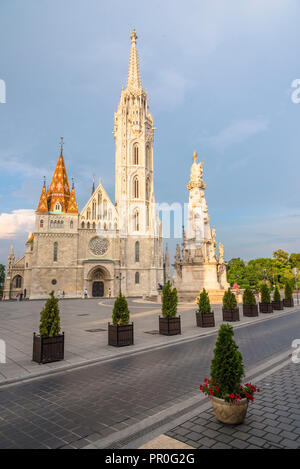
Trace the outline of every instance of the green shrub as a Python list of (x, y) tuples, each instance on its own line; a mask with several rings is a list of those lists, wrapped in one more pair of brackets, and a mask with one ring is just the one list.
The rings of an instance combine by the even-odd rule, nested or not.
[(234, 393), (238, 393), (240, 389), (241, 381), (244, 375), (243, 361), (241, 353), (238, 351), (238, 347), (233, 338), (234, 333), (231, 325), (227, 324), (222, 324), (220, 327), (217, 339), (210, 371), (211, 377), (214, 383), (218, 384), (220, 386), (223, 395)]
[(270, 290), (266, 283), (262, 283), (260, 287), (261, 299), (261, 303), (269, 303), (271, 302), (270, 291)]
[(247, 287), (244, 292), (243, 297), (243, 304), (247, 306), (256, 305), (256, 299), (254, 294), (251, 288), (249, 287)]
[(273, 300), (273, 301), (280, 302), (281, 300), (280, 292), (278, 286), (276, 286), (274, 291)]
[(204, 288), (200, 295), (198, 302), (198, 312), (199, 314), (203, 314), (210, 313), (211, 311), (211, 307), (210, 303), (209, 296), (205, 289)]
[(235, 294), (228, 288), (223, 297), (223, 306), (225, 310), (237, 309), (237, 302)]
[(285, 299), (292, 299), (293, 295), (293, 292), (292, 287), (290, 282), (286, 282), (285, 287)]
[(59, 336), (61, 328), (60, 327), (60, 319), (58, 303), (58, 299), (54, 295), (53, 290), (50, 294), (50, 298), (46, 301), (45, 305), (40, 315), (40, 324), (39, 329), (41, 337), (48, 337)]
[(169, 281), (163, 286), (162, 293), (162, 313), (163, 317), (176, 318), (178, 300), (176, 287), (172, 289), (172, 287), (170, 281)]
[(127, 325), (129, 321), (130, 315), (129, 309), (128, 308), (128, 304), (126, 299), (124, 295), (120, 292), (118, 297), (116, 299), (114, 304), (112, 317), (113, 325)]

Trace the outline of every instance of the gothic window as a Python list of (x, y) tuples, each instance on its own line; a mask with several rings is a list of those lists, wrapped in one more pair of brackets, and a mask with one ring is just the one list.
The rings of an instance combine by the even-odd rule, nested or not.
[(58, 243), (56, 242), (54, 242), (53, 249), (53, 261), (56, 262), (57, 262), (58, 258)]
[(106, 219), (107, 217), (107, 202), (108, 201), (104, 200), (103, 205), (103, 218)]
[(40, 220), (40, 228), (43, 228), (44, 224), (44, 221), (42, 220)]
[(138, 240), (135, 244), (135, 262), (139, 262), (140, 258), (139, 254), (140, 248), (140, 246)]
[(134, 215), (134, 231), (139, 231), (139, 213), (137, 210)]
[(140, 282), (140, 277), (139, 272), (136, 272), (135, 275), (135, 284), (139, 284)]
[(91, 216), (91, 212), (90, 208), (88, 208), (87, 213), (87, 220), (90, 220)]
[(53, 226), (56, 230), (57, 224), (56, 219), (53, 223)]
[(17, 288), (21, 288), (22, 284), (22, 277), (19, 275), (17, 275), (15, 279), (15, 287)]
[(151, 146), (147, 145), (146, 150), (146, 168), (149, 169), (150, 169), (150, 160), (151, 162), (150, 155), (150, 147)]
[(73, 221), (70, 221), (70, 229), (73, 229)]
[(146, 200), (149, 200), (150, 198), (150, 180), (151, 179), (147, 178), (146, 183)]
[(81, 224), (81, 228), (84, 229), (85, 227), (85, 223), (83, 221)]
[(139, 163), (139, 149), (138, 144), (134, 144), (133, 149), (133, 159), (134, 165), (138, 165)]
[(60, 212), (62, 211), (62, 207), (60, 203), (58, 201), (55, 205), (55, 209), (53, 210)]
[(97, 223), (93, 222), (93, 229), (96, 229), (96, 224)]
[(87, 223), (87, 228), (90, 229), (90, 222)]
[(139, 198), (139, 181), (137, 177), (134, 178), (133, 187), (133, 192), (134, 198)]
[(92, 206), (92, 219), (95, 220), (96, 218), (96, 200), (94, 200)]
[(150, 219), (149, 208), (147, 205), (146, 210), (146, 224), (147, 228), (148, 228), (150, 224)]

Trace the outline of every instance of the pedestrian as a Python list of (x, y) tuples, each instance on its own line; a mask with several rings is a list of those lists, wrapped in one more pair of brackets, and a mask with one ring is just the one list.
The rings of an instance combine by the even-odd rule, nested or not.
[(64, 299), (65, 295), (65, 291), (63, 291), (62, 296)]
[(108, 289), (108, 295), (110, 299), (111, 297), (111, 288)]
[(20, 296), (19, 292), (16, 296), (17, 302), (21, 301), (20, 300)]
[(84, 291), (84, 298), (87, 299), (88, 297), (88, 293), (86, 288)]

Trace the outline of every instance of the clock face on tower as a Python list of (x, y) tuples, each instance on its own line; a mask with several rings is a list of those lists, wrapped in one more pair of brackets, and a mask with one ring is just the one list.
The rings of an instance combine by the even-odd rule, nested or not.
[(97, 237), (93, 237), (95, 238), (92, 238), (89, 244), (89, 248), (91, 252), (95, 255), (103, 255), (107, 252), (109, 244), (108, 240), (103, 238)]

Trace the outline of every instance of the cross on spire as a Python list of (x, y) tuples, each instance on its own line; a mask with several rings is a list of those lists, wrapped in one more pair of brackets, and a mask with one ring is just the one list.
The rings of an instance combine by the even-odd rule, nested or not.
[(61, 155), (63, 151), (64, 142), (63, 137), (61, 137), (60, 146), (61, 144)]
[(128, 76), (127, 89), (133, 89), (142, 90), (142, 86), (141, 81), (139, 68), (137, 48), (136, 47), (136, 43), (137, 35), (135, 29), (133, 29), (130, 36), (131, 40), (131, 47), (129, 65)]

